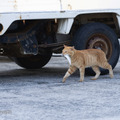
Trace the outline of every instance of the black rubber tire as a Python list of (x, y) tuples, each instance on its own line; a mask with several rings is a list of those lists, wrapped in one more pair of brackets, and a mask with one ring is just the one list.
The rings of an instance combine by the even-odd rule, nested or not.
[(18, 58), (16, 57), (12, 58), (15, 62), (15, 63), (24, 68), (29, 69), (39, 69), (46, 65), (49, 61), (51, 57), (52, 54), (47, 54), (49, 55), (38, 55), (27, 57), (22, 57)]
[[(76, 49), (80, 50), (85, 49), (87, 49), (87, 45), (88, 41), (90, 38), (92, 36), (96, 34), (98, 34), (99, 36), (99, 34), (104, 36), (108, 41), (109, 39), (110, 46), (111, 44), (112, 49), (110, 55), (111, 53), (110, 59), (109, 57), (108, 61), (111, 65), (113, 69), (116, 65), (118, 61), (120, 52), (120, 47), (118, 39), (116, 33), (108, 26), (102, 23), (89, 23), (87, 24), (86, 24), (79, 28), (76, 32), (74, 36), (72, 41), (72, 45), (74, 45)], [(95, 74), (91, 68), (87, 68), (86, 70), (86, 74), (90, 75), (94, 75)], [(108, 72), (109, 71), (101, 68), (100, 67), (101, 73), (102, 74), (107, 74)]]

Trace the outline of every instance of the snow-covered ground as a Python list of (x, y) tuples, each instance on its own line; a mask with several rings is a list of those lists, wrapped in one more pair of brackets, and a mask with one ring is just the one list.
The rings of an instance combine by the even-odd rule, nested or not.
[(114, 78), (112, 79), (109, 78), (109, 75), (100, 76), (98, 80), (90, 80), (91, 76), (85, 76), (85, 82), (78, 82), (79, 78), (79, 73), (78, 71), (71, 76), (67, 80), (65, 84), (61, 82), (64, 75), (68, 68), (68, 64), (66, 60), (62, 57), (53, 57), (50, 61), (43, 69), (37, 70), (25, 70), (18, 66), (13, 62), (8, 61), (4, 61), (0, 62), (0, 120), (120, 120), (120, 59), (114, 71)]

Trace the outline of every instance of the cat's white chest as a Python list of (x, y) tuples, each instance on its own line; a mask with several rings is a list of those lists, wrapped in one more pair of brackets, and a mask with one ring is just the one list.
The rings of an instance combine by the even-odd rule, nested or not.
[(69, 55), (67, 54), (64, 55), (64, 56), (68, 61), (71, 66), (71, 59)]

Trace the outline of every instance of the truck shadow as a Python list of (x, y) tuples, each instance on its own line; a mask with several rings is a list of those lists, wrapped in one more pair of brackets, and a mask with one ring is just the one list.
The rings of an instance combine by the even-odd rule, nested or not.
[(58, 68), (60, 67), (54, 68), (50, 68), (46, 67), (46, 68), (39, 69), (35, 70), (36, 69), (31, 70), (25, 69), (13, 69), (4, 71), (0, 71), (0, 77), (4, 77), (2, 76), (6, 77), (9, 76), (13, 77), (26, 76), (32, 76), (30, 75), (35, 76), (44, 76), (42, 77), (46, 76), (45, 77), (50, 75), (54, 77), (56, 75), (60, 75), (65, 74), (65, 73), (67, 70), (67, 68)]
[[(58, 67), (45, 67), (41, 69), (33, 70), (29, 70), (20, 68), (16, 69), (12, 69), (8, 70), (0, 71), (0, 83), (7, 83), (5, 82), (9, 83), (11, 82), (13, 83), (17, 81), (18, 82), (37, 82), (39, 84), (45, 84), (49, 82), (61, 82), (63, 77), (68, 69), (67, 67), (60, 67), (56, 66)], [(73, 82), (74, 79), (74, 81), (79, 80), (79, 71), (77, 70), (74, 74), (69, 77), (70, 80), (71, 78)], [(114, 71), (114, 75), (119, 74), (120, 71), (119, 71), (117, 67)], [(109, 76), (106, 77), (105, 75), (106, 79), (109, 79)], [(86, 75), (85, 77), (87, 77)], [(90, 77), (91, 79), (91, 76)]]
[[(44, 84), (50, 82), (61, 82), (63, 77), (66, 72), (68, 68), (54, 67), (44, 67), (44, 68), (36, 70), (19, 69), (15, 69), (4, 71), (0, 71), (0, 84), (3, 83), (11, 83), (9, 84), (13, 83), (18, 82), (16, 83), (21, 82), (19, 83), (24, 82), (22, 83), (27, 82), (37, 82), (39, 84)], [(76, 74), (79, 80), (79, 75), (77, 75), (77, 71), (76, 73), (73, 73), (75, 74), (71, 76), (71, 80), (74, 75), (75, 78)]]

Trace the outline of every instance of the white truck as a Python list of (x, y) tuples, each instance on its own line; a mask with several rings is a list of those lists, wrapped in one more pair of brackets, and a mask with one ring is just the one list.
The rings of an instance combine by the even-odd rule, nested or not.
[[(114, 69), (118, 61), (120, 51), (120, 47), (118, 39), (120, 36), (120, 0), (4, 0), (0, 0), (0, 55), (7, 56), (14, 60), (18, 65), (27, 69), (35, 69), (40, 68), (47, 64), (51, 57), (52, 53), (60, 53), (63, 47), (63, 44), (75, 46), (75, 48), (80, 50), (83, 49), (90, 49), (88, 48), (100, 49), (104, 51), (110, 64), (111, 64)], [(89, 67), (86, 71), (90, 74), (94, 74)], [(108, 71), (101, 69), (102, 74), (106, 74)]]

